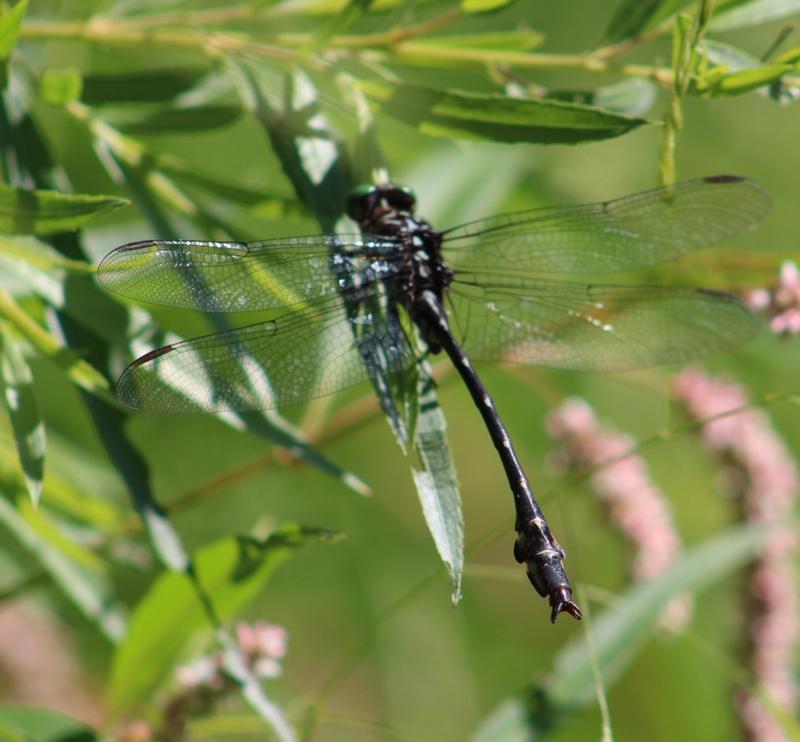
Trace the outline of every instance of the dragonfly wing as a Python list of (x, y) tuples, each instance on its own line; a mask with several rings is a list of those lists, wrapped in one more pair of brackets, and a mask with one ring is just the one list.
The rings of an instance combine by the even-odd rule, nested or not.
[(546, 273), (607, 273), (654, 265), (712, 244), (754, 225), (769, 209), (770, 199), (766, 190), (756, 182), (736, 176), (716, 176), (683, 182), (611, 201), (564, 208), (546, 208), (501, 215), (463, 225), (443, 233), (447, 258), (454, 266), (476, 270), (487, 269)]
[(414, 354), (399, 324), (367, 310), (348, 314), (338, 298), (292, 312), (272, 320), (172, 344), (155, 350), (134, 361), (124, 372), (116, 385), (119, 400), (133, 407), (160, 412), (185, 412), (264, 409), (297, 404), (356, 384), (368, 378), (375, 368), (390, 373), (402, 371), (415, 361)]
[(116, 293), (150, 303), (215, 312), (268, 310), (332, 296), (347, 287), (338, 274), (341, 261), (350, 261), (348, 268), (360, 274), (364, 283), (381, 276), (392, 275), (395, 269), (389, 255), (395, 244), (361, 236), (316, 235), (305, 237), (290, 237), (258, 242), (211, 242), (187, 240), (149, 240), (121, 246), (109, 253), (98, 267), (98, 278), (105, 287)]
[(703, 289), (598, 285), (490, 277), (481, 285), (459, 281), (452, 286), (449, 296), (454, 312), (453, 327), (468, 354), (478, 359), (497, 360), (578, 370), (620, 371), (682, 361), (730, 349), (748, 339), (758, 329), (758, 321), (741, 301), (733, 295)]

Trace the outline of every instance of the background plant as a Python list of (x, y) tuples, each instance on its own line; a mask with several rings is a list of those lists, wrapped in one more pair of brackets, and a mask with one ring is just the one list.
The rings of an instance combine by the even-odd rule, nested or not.
[[(194, 739), (300, 735), (325, 739), (502, 739), (536, 734), (583, 740), (601, 728), (622, 738), (729, 738), (738, 725), (732, 686), (764, 691), (739, 646), (748, 618), (737, 596), (744, 578), (736, 571), (762, 550), (769, 528), (737, 523), (741, 509), (718, 496), (718, 461), (696, 443), (702, 426), (670, 403), (670, 369), (607, 377), (528, 369), (486, 369), (487, 378), (570, 557), (568, 563), (592, 609), (584, 626), (549, 625), (541, 605), (510, 558), (510, 505), (493, 452), (462, 389), (434, 365), (464, 503), (468, 559), (462, 575), (460, 511), (445, 423), (422, 368), (391, 401), (359, 388), (297, 410), (221, 419), (130, 415), (113, 401), (112, 381), (131, 357), (170, 338), (211, 331), (210, 318), (121, 303), (95, 285), (94, 265), (111, 247), (145, 237), (254, 238), (335, 230), (346, 191), (356, 182), (388, 176), (417, 190), (421, 214), (442, 227), (515, 207), (608, 198), (682, 177), (734, 171), (763, 181), (775, 198), (774, 212), (757, 233), (635, 278), (741, 290), (770, 286), (783, 260), (796, 255), (798, 45), (783, 29), (800, 7), (792, 2), (649, 3), (396, 2), (302, 3), (62, 2), (40, 0), (4, 5), (0, 23), (2, 185), (0, 189), (0, 322), (4, 391), (0, 513), (6, 629), (2, 639), (7, 697), (68, 712), (68, 718), (9, 704), (0, 717), (8, 733), (35, 734), (189, 735)], [(578, 394), (615, 427), (636, 437), (653, 479), (669, 498), (687, 552), (652, 582), (628, 587), (627, 550), (586, 493), (587, 473), (545, 469), (547, 411)], [(752, 405), (767, 405), (779, 434), (797, 456), (797, 343), (764, 333), (738, 353), (705, 364), (749, 388)], [(281, 680), (263, 680), (251, 650), (228, 627), (242, 617), (280, 623), (291, 637)], [(208, 651), (220, 680), (211, 694), (178, 686), (175, 671)], [(665, 638), (657, 631), (663, 610), (676, 597), (694, 593), (695, 617), (683, 633)], [(782, 735), (798, 736), (790, 703), (761, 694)], [(64, 678), (56, 690), (25, 681), (25, 672)], [(411, 492), (416, 483), (435, 548)], [(412, 477), (395, 440), (409, 451)], [(29, 636), (45, 651), (25, 651)]]

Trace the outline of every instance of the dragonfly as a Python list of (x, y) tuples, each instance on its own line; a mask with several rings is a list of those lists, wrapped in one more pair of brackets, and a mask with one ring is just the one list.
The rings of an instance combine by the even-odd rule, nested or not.
[(462, 378), (496, 448), (514, 500), (516, 537), (513, 552), (537, 592), (549, 601), (552, 622), (564, 611), (578, 620), (582, 616), (564, 566), (565, 551), (553, 535), (495, 404), (471, 361), (494, 360), (567, 369), (613, 372), (678, 362), (733, 348), (753, 335), (758, 323), (744, 303), (733, 294), (701, 288), (599, 283), (594, 276), (651, 266), (688, 254), (753, 227), (769, 209), (770, 197), (761, 185), (740, 176), (720, 175), (686, 181), (609, 201), (565, 207), (545, 207), (488, 217), (441, 231), (416, 215), (416, 198), (410, 189), (394, 184), (362, 186), (348, 197), (345, 211), (359, 227), (354, 233), (282, 237), (253, 242), (147, 240), (119, 246), (104, 258), (98, 268), (99, 281), (110, 291), (144, 302), (216, 313), (285, 310), (270, 319), (159, 347), (134, 360), (117, 381), (117, 398), (133, 408), (170, 413), (277, 408), (301, 403), (375, 377), (375, 371), (401, 375), (426, 355), (446, 354)]

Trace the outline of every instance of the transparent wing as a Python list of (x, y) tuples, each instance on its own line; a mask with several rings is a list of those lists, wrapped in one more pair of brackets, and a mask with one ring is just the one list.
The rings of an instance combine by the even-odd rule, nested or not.
[(276, 319), (164, 346), (137, 359), (124, 372), (117, 384), (118, 399), (131, 406), (147, 410), (176, 413), (206, 411), (267, 409), (300, 403), (358, 383), (370, 377), (370, 368), (392, 373), (407, 369), (416, 359), (398, 322), (387, 321), (383, 316), (364, 310), (356, 315), (347, 313), (337, 298), (287, 314)]
[(597, 285), (489, 277), (483, 285), (460, 281), (452, 287), (449, 297), (453, 308), (451, 324), (468, 354), (477, 359), (496, 360), (578, 370), (620, 371), (682, 361), (729, 349), (747, 340), (757, 329), (758, 322), (745, 305), (732, 295), (702, 289)]
[(501, 215), (463, 225), (444, 233), (445, 254), (454, 266), (474, 270), (486, 269), (548, 273), (606, 273), (653, 265), (712, 244), (754, 225), (769, 210), (770, 198), (765, 189), (755, 182), (736, 176), (716, 176), (682, 182), (670, 187), (652, 190), (611, 201), (564, 208), (546, 208)]
[(187, 240), (152, 240), (132, 243), (116, 248), (105, 257), (98, 268), (98, 279), (109, 291), (150, 303), (215, 312), (255, 311), (287, 306), (332, 296), (347, 286), (336, 263), (348, 261), (348, 269), (361, 273), (362, 283), (393, 275), (396, 269), (391, 256), (397, 245), (385, 239), (357, 236), (318, 235), (305, 237), (291, 237), (255, 242), (211, 242)]

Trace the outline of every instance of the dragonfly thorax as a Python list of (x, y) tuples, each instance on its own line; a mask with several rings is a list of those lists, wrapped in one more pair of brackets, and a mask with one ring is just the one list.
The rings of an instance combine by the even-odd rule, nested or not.
[(415, 308), (424, 291), (431, 291), (442, 303), (445, 292), (453, 277), (452, 272), (441, 256), (442, 234), (425, 221), (414, 216), (416, 201), (413, 193), (406, 187), (391, 184), (366, 186), (355, 191), (348, 200), (347, 209), (349, 216), (357, 221), (364, 234), (391, 239), (397, 242), (399, 254), (397, 259), (402, 262), (401, 277), (393, 291), (392, 299), (406, 308), (419, 327), (432, 352), (437, 353), (442, 348), (436, 339), (436, 332), (429, 328)]

